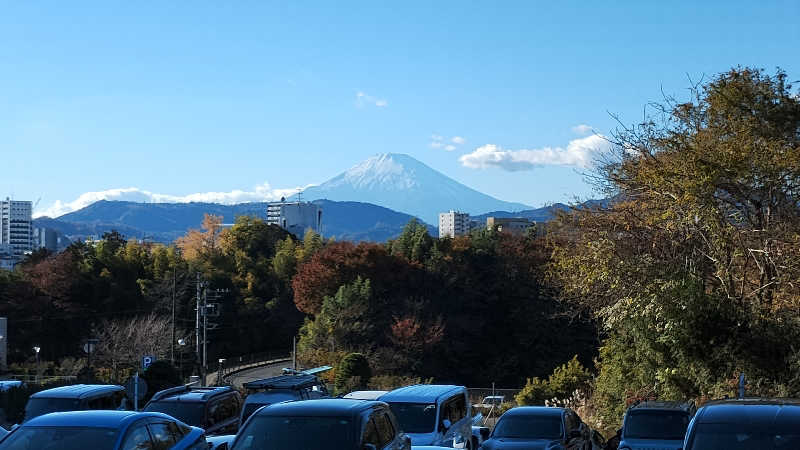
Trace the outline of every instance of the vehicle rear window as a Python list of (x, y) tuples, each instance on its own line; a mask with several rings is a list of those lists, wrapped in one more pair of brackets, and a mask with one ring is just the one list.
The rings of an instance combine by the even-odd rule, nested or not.
[(198, 402), (168, 402), (162, 401), (160, 402), (152, 402), (147, 405), (144, 410), (151, 412), (160, 412), (173, 417), (189, 425), (204, 428), (205, 404)]
[(561, 416), (549, 415), (518, 415), (501, 417), (494, 430), (492, 437), (515, 438), (540, 439), (560, 439), (562, 436), (562, 425)]
[(117, 430), (106, 428), (76, 427), (21, 427), (0, 444), (0, 450), (84, 450), (88, 448), (101, 449), (109, 449), (113, 448), (117, 435)]
[(694, 428), (692, 441), (690, 445), (690, 450), (785, 450), (800, 448), (800, 430), (796, 427), (775, 428), (767, 430), (744, 426), (740, 424), (697, 424)]
[(429, 433), (434, 431), (436, 427), (436, 404), (395, 402), (388, 404), (398, 421), (402, 430), (407, 433)]
[(623, 435), (626, 439), (680, 440), (683, 440), (690, 420), (688, 413), (681, 411), (649, 410), (631, 410), (625, 420)]
[(30, 398), (26, 404), (25, 419), (26, 421), (39, 416), (52, 412), (73, 411), (81, 409), (81, 402), (79, 399), (67, 398)]
[(263, 406), (269, 405), (267, 404), (251, 403), (244, 405), (242, 419), (242, 425), (246, 419), (250, 417), (255, 411)]
[(269, 416), (255, 416), (248, 422), (247, 426), (237, 434), (237, 438), (232, 450), (283, 450), (288, 449), (321, 450), (355, 448), (355, 438), (351, 419), (346, 417), (291, 417)]

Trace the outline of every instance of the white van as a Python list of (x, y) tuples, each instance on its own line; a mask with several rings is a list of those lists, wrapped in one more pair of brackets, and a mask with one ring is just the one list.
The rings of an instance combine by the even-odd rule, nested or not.
[(414, 385), (397, 389), (381, 396), (379, 400), (387, 403), (398, 420), (403, 431), (410, 437), (413, 446), (439, 446), (477, 450), (477, 441), (472, 435), (472, 419), (471, 408), (466, 387), (461, 386), (447, 385)]

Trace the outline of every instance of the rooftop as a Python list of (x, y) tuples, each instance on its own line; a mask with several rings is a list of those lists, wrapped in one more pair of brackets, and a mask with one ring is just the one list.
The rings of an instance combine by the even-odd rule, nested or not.
[(521, 407), (515, 407), (505, 412), (502, 416), (529, 415), (554, 416), (561, 416), (565, 412), (563, 408), (556, 407), (534, 406), (523, 406)]
[(36, 417), (25, 423), (23, 426), (45, 427), (70, 426), (79, 426), (103, 428), (118, 428), (129, 422), (145, 416), (164, 417), (169, 417), (159, 413), (147, 413), (128, 411), (120, 411), (104, 410), (102, 411), (75, 411), (52, 413)]
[(271, 389), (298, 390), (320, 384), (319, 379), (313, 375), (302, 374), (300, 375), (283, 375), (250, 382), (243, 384), (244, 388), (249, 389)]
[(380, 397), (379, 400), (387, 402), (427, 403), (435, 402), (441, 397), (452, 394), (465, 389), (463, 386), (449, 385), (413, 385), (396, 389)]
[(298, 415), (319, 416), (349, 416), (356, 415), (362, 411), (370, 409), (382, 404), (382, 403), (374, 401), (369, 401), (345, 399), (318, 399), (314, 400), (308, 400), (273, 404), (258, 411), (258, 416), (268, 415), (273, 416), (294, 416)]
[(800, 401), (788, 399), (732, 399), (712, 402), (703, 406), (698, 412), (695, 419), (699, 423), (730, 423), (762, 428), (777, 425), (797, 426), (800, 421)]
[(124, 390), (123, 386), (115, 385), (98, 385), (79, 384), (75, 385), (64, 386), (41, 391), (32, 395), (31, 398), (83, 398), (87, 396), (104, 393)]

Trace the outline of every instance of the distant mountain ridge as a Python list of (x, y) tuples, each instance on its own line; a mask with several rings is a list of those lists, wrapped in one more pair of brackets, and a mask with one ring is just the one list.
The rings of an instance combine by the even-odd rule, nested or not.
[[(212, 203), (144, 203), (101, 200), (77, 211), (63, 215), (55, 219), (46, 217), (34, 219), (34, 226), (51, 228), (68, 237), (81, 238), (115, 230), (131, 238), (148, 239), (159, 242), (170, 243), (191, 229), (198, 229), (205, 213), (223, 216), (223, 223), (233, 223), (237, 217), (245, 215), (265, 219), (267, 202), (244, 203), (233, 205), (224, 205)], [(324, 236), (340, 240), (383, 242), (400, 234), (405, 224), (414, 217), (379, 206), (357, 202), (337, 202), (325, 200), (313, 201), (323, 209), (322, 232)], [(436, 231), (429, 226), (432, 234)]]
[(438, 224), (438, 213), (450, 210), (456, 210), (473, 214), (481, 214), (491, 211), (514, 211), (529, 210), (533, 208), (523, 204), (503, 201), (477, 191), (450, 178), (408, 155), (387, 153), (374, 156), (362, 162), (318, 186), (312, 186), (303, 191), (304, 198), (315, 198), (339, 201), (359, 201), (383, 206), (396, 211), (401, 211), (421, 218), (428, 223)]

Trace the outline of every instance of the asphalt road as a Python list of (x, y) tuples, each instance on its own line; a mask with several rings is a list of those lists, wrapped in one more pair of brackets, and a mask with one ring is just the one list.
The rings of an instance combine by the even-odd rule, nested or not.
[(244, 370), (233, 375), (229, 379), (231, 384), (236, 387), (241, 387), (243, 383), (251, 381), (258, 380), (274, 376), (280, 375), (283, 368), (287, 367), (291, 367), (291, 361), (289, 360), (258, 367)]

